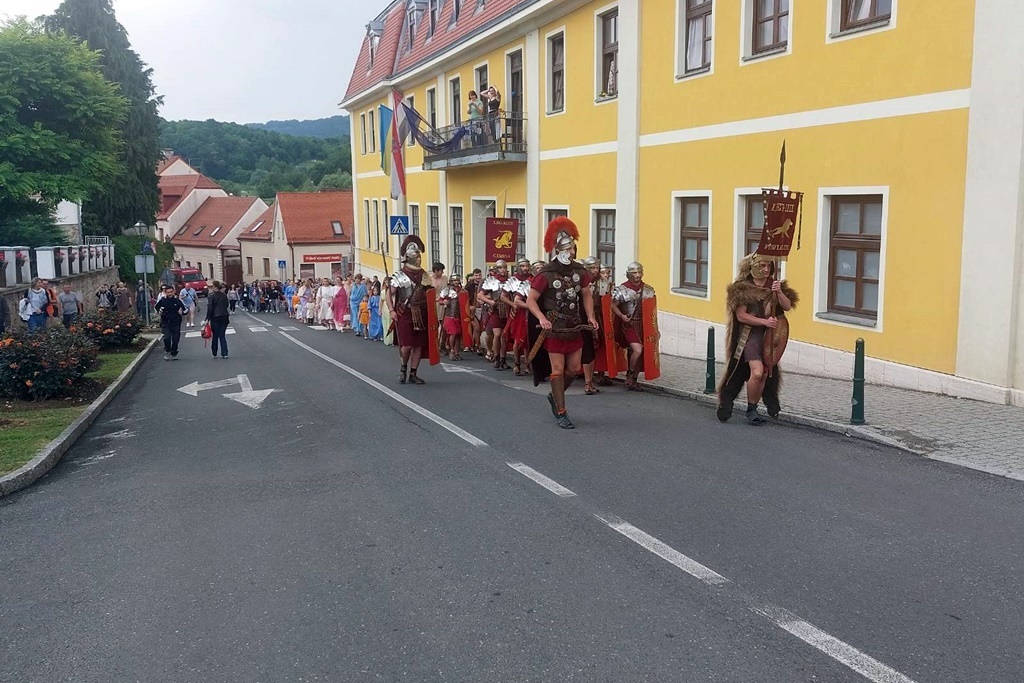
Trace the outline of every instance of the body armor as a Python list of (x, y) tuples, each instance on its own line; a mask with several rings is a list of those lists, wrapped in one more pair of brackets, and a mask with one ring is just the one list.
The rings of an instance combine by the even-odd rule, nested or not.
[(552, 323), (552, 328), (548, 335), (556, 339), (570, 339), (579, 334), (583, 318), (583, 308), (582, 285), (586, 272), (584, 268), (576, 263), (568, 266), (556, 268), (549, 267), (544, 272), (549, 284), (539, 298), (540, 307)]
[(446, 300), (444, 307), (444, 317), (451, 317), (459, 319), (459, 294), (463, 290), (447, 286), (441, 290), (439, 298)]
[(422, 330), (427, 328), (427, 317), (426, 312), (427, 306), (426, 293), (427, 287), (421, 284), (423, 271), (410, 272), (406, 267), (395, 273), (392, 279), (392, 286), (396, 288), (395, 299), (395, 306), (400, 312), (408, 308), (412, 315), (413, 326), (415, 330)]
[(655, 294), (654, 289), (648, 285), (643, 284), (640, 291), (635, 290), (625, 285), (616, 286), (612, 291), (612, 296), (615, 303), (620, 304), (620, 308), (627, 315), (635, 320), (639, 315), (639, 304), (642, 299), (654, 298)]
[(495, 301), (495, 305), (491, 307), (491, 311), (496, 313), (500, 319), (508, 318), (509, 306), (501, 300), (501, 293), (505, 288), (507, 280), (504, 281), (494, 276), (490, 276), (483, 281), (481, 286), (486, 296)]
[(520, 279), (516, 277), (508, 279), (504, 284), (503, 288), (510, 298), (513, 298), (518, 295), (525, 299), (528, 296), (531, 283), (529, 279)]

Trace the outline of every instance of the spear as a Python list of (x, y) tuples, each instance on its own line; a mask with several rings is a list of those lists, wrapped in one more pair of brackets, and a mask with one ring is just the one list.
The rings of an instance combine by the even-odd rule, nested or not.
[(784, 177), (786, 158), (786, 144), (784, 139), (782, 146), (780, 157), (780, 168), (779, 191), (782, 192), (784, 185)]

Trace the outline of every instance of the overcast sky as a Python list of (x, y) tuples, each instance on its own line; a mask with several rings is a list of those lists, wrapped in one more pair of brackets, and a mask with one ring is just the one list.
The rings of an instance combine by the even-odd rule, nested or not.
[[(387, 0), (113, 0), (117, 18), (127, 31), (133, 48), (153, 69), (157, 92), (165, 98), (161, 115), (169, 120), (210, 118), (241, 123), (294, 119), (319, 119), (342, 113), (336, 105), (343, 97), (368, 21), (386, 5)], [(0, 0), (0, 19), (23, 14), (31, 18), (52, 12), (62, 0)]]

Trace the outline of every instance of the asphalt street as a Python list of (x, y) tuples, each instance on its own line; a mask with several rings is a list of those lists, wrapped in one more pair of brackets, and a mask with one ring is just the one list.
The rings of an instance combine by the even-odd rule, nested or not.
[(541, 388), (475, 359), (421, 370), (426, 386), (399, 385), (397, 350), (354, 337), (293, 324), (284, 316), (235, 314), (228, 360), (213, 359), (196, 336), (182, 340), (180, 360), (168, 363), (156, 352), (55, 469), (32, 487), (0, 501), (0, 682), (183, 681), (578, 681), (987, 683), (1024, 681), (1024, 484), (843, 438), (779, 424), (756, 429), (736, 420), (721, 426), (711, 410), (694, 403), (611, 387), (589, 398), (575, 385), (568, 400), (576, 431), (557, 429)]

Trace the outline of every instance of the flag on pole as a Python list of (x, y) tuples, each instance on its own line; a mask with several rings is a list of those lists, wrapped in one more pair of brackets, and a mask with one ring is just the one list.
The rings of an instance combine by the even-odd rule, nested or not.
[(391, 180), (390, 197), (397, 200), (406, 193), (405, 171), (404, 167), (403, 140), (399, 132), (398, 119), (393, 110), (381, 104), (379, 110), (381, 154), (381, 167), (385, 174), (389, 176)]
[(385, 175), (390, 176), (392, 160), (391, 151), (391, 124), (393, 116), (392, 109), (380, 104), (378, 117), (380, 126), (380, 143), (379, 147), (381, 156), (380, 166)]

